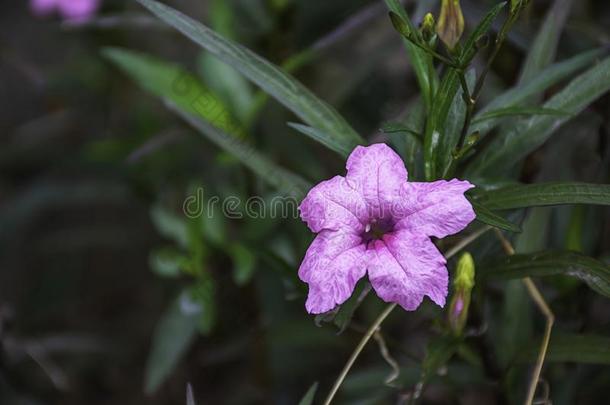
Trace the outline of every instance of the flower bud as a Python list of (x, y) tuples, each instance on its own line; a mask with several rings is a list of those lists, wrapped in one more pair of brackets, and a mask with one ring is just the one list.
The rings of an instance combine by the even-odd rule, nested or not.
[(454, 292), (449, 308), (448, 317), (449, 325), (454, 334), (459, 335), (461, 334), (466, 323), (471, 296), (471, 291), (474, 286), (475, 266), (472, 256), (466, 252), (460, 258), (458, 262), (456, 271), (453, 282)]
[(437, 34), (449, 49), (454, 49), (463, 34), (464, 28), (464, 19), (460, 5), (458, 0), (443, 0), (442, 2), (439, 20), (436, 29)]
[(436, 23), (434, 17), (431, 13), (427, 13), (424, 18), (421, 25), (420, 29), (422, 36), (424, 40), (429, 41), (435, 34), (435, 25)]

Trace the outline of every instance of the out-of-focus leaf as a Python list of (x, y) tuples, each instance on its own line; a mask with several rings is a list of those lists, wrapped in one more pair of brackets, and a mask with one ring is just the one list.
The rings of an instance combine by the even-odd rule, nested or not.
[(417, 139), (421, 140), (422, 134), (401, 123), (389, 122), (383, 124), (381, 128), (382, 132), (390, 134), (395, 133), (406, 133), (412, 135)]
[(498, 261), (482, 267), (477, 274), (482, 277), (493, 279), (512, 279), (556, 275), (565, 275), (577, 278), (585, 282), (594, 290), (600, 294), (610, 297), (610, 266), (590, 257), (575, 252), (565, 251), (544, 251), (539, 253), (519, 254), (505, 257)]
[(184, 292), (174, 302), (162, 316), (154, 331), (151, 351), (147, 362), (145, 380), (145, 390), (149, 395), (155, 392), (171, 373), (196, 336), (198, 319), (202, 312), (202, 307), (192, 300), (188, 292)]
[[(428, 110), (430, 110), (436, 89), (438, 85), (438, 79), (431, 55), (408, 40), (403, 37), (403, 42), (405, 47), (411, 64), (415, 73), (424, 102)], [(412, 33), (416, 33), (417, 31), (405, 10), (398, 0), (385, 0), (388, 9), (395, 14), (407, 25), (407, 29)]]
[(315, 382), (308, 390), (301, 400), (300, 399), (299, 405), (312, 405), (315, 398), (315, 395), (317, 391), (318, 386), (318, 382)]
[(545, 115), (555, 115), (559, 116), (566, 115), (570, 115), (565, 112), (559, 110), (542, 108), (540, 107), (521, 107), (515, 106), (513, 107), (509, 107), (492, 110), (478, 116), (473, 120), (473, 124), (488, 120), (512, 116), (522, 116)]
[(547, 206), (569, 204), (581, 204), (610, 205), (610, 185), (600, 184), (578, 183), (546, 183), (523, 185), (510, 186), (494, 190), (484, 192), (475, 199), (477, 203), (484, 204), (488, 209), (495, 210), (500, 210), (513, 209), (537, 206)]
[(352, 150), (353, 146), (351, 142), (347, 142), (341, 139), (338, 139), (329, 135), (318, 129), (306, 125), (290, 122), (287, 125), (301, 133), (306, 135), (315, 140), (344, 157), (347, 157)]
[(183, 218), (159, 205), (154, 205), (149, 212), (153, 223), (161, 235), (176, 242), (180, 246), (184, 248), (188, 247), (189, 239), (187, 224)]
[(572, 0), (556, 0), (551, 8), (548, 12), (542, 26), (538, 32), (525, 60), (520, 77), (520, 83), (525, 83), (537, 75), (542, 70), (554, 60), (561, 33), (572, 5)]
[(310, 187), (310, 184), (295, 174), (277, 165), (255, 149), (252, 145), (228, 134), (222, 131), (216, 127), (192, 115), (177, 108), (175, 105), (169, 104), (168, 107), (172, 109), (188, 123), (192, 126), (200, 133), (226, 151), (232, 154), (262, 179), (280, 190), (285, 194), (301, 198)]
[(171, 8), (153, 0), (137, 0), (141, 4), (158, 17), (181, 32), (186, 36), (223, 61), (236, 69), (271, 95), (311, 126), (319, 129), (340, 139), (351, 141), (354, 147), (364, 141), (333, 108), (318, 98), (298, 81), (278, 67), (244, 47), (218, 34), (204, 25), (181, 13)]
[(484, 205), (480, 203), (473, 199), (469, 199), (472, 205), (476, 215), (476, 219), (481, 222), (491, 226), (513, 232), (520, 232), (521, 230), (519, 226), (507, 220), (501, 216), (495, 213), (490, 210)]
[(256, 264), (256, 256), (246, 247), (237, 243), (231, 247), (230, 252), (233, 262), (234, 267), (233, 270), (233, 278), (236, 284), (240, 286), (247, 284), (251, 280)]
[(502, 121), (502, 117), (491, 119), (481, 120), (481, 117), (492, 111), (508, 107), (516, 106), (526, 102), (532, 97), (542, 93), (552, 86), (553, 86), (580, 70), (591, 65), (592, 62), (607, 53), (606, 48), (602, 48), (581, 53), (564, 61), (556, 63), (546, 68), (526, 82), (514, 87), (495, 98), (478, 113), (475, 116), (471, 129), (472, 133), (476, 131), (483, 135), (495, 127)]
[(151, 268), (158, 276), (174, 278), (179, 276), (184, 265), (188, 262), (188, 257), (171, 247), (153, 251), (150, 255), (149, 262)]
[(537, 116), (522, 120), (516, 124), (510, 132), (495, 140), (476, 158), (472, 162), (467, 171), (467, 176), (471, 177), (484, 176), (489, 173), (511, 168), (531, 152), (542, 144), (554, 133), (556, 129), (577, 114), (610, 89), (610, 58), (606, 58), (598, 64), (575, 78), (572, 82), (543, 105), (543, 108), (561, 110), (571, 115), (567, 117), (546, 116)]
[(216, 286), (213, 278), (207, 273), (200, 275), (195, 285), (194, 285), (189, 289), (190, 295), (195, 303), (201, 307), (201, 312), (197, 324), (199, 332), (205, 335), (210, 333), (216, 321)]
[[(559, 334), (552, 334), (545, 359), (545, 362), (569, 362), (591, 364), (610, 365), (610, 338), (605, 336), (593, 335)], [(533, 344), (529, 349), (525, 351), (519, 359), (523, 361), (535, 361), (539, 348), (539, 344)]]
[(196, 405), (196, 401), (195, 400), (193, 391), (192, 387), (190, 383), (187, 384), (186, 397), (186, 405)]
[(320, 324), (322, 322), (332, 322), (339, 328), (337, 334), (343, 333), (350, 323), (355, 313), (355, 312), (362, 303), (370, 291), (371, 287), (370, 283), (363, 281), (358, 282), (354, 291), (348, 300), (342, 304), (336, 309), (334, 311), (316, 316), (316, 324)]
[(183, 110), (200, 117), (226, 132), (239, 136), (243, 135), (243, 130), (240, 125), (232, 116), (228, 109), (221, 100), (206, 87), (194, 76), (177, 66), (138, 52), (117, 48), (105, 48), (102, 54), (114, 63), (126, 73), (144, 89), (156, 96), (170, 100)]
[(441, 335), (430, 340), (426, 349), (426, 354), (422, 364), (422, 378), (423, 382), (427, 382), (436, 374), (437, 370), (448, 362), (457, 350), (461, 342), (461, 338), (450, 335)]

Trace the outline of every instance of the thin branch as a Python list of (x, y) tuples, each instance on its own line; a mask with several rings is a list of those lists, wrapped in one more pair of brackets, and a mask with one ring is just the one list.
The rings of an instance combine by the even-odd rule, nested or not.
[[(546, 317), (545, 329), (543, 338), (537, 358), (533, 374), (532, 375), (524, 404), (527, 405), (532, 405), (546, 355), (555, 318), (553, 313), (533, 281), (528, 277), (522, 279), (528, 293), (540, 311)], [(505, 251), (509, 255), (514, 255), (515, 251), (511, 244), (498, 229), (494, 229)]]
[(385, 380), (384, 382), (387, 386), (394, 387), (398, 387), (395, 383), (400, 374), (400, 368), (397, 362), (391, 355), (389, 351), (380, 329), (378, 329), (374, 334), (374, 338), (377, 342), (380, 350), (380, 352), (385, 361), (389, 364), (392, 369), (392, 371)]

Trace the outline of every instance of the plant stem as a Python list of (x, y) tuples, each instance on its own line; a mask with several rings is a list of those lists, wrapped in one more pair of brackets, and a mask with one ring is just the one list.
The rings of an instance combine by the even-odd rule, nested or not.
[[(345, 379), (351, 368), (366, 345), (373, 335), (378, 331), (381, 324), (393, 310), (397, 304), (393, 303), (387, 306), (382, 313), (378, 316), (357, 345), (335, 382), (324, 402), (324, 405), (330, 405), (339, 388)], [(474, 233), (463, 239), (445, 254), (446, 259), (448, 260), (491, 228), (490, 226), (485, 226)]]
[[(533, 373), (529, 385), (525, 401), (524, 402), (525, 405), (532, 405), (546, 355), (555, 318), (553, 313), (533, 281), (528, 276), (522, 280), (531, 298), (546, 319), (545, 330)], [(498, 229), (495, 229), (496, 233), (502, 244), (505, 251), (508, 255), (514, 255), (515, 251), (511, 244)]]

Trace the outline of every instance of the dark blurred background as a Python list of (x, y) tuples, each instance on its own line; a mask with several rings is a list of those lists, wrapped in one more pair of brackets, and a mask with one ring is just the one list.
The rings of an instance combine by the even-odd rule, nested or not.
[[(173, 30), (159, 23), (134, 2), (104, 1), (96, 19), (75, 27), (55, 17), (39, 18), (32, 15), (26, 1), (3, 2), (0, 8), (0, 373), (0, 404), (184, 404), (186, 382), (191, 383), (200, 404), (295, 404), (315, 380), (325, 394), (366, 327), (383, 306), (370, 295), (350, 328), (340, 335), (332, 325), (317, 326), (304, 309), (304, 286), (295, 278), (298, 265), (311, 236), (298, 219), (215, 220), (205, 224), (198, 258), (215, 281), (216, 322), (209, 334), (196, 336), (167, 379), (152, 393), (144, 394), (146, 368), (156, 325), (183, 289), (193, 283), (187, 275), (165, 279), (155, 262), (159, 249), (190, 250), (180, 245), (181, 203), (195, 186), (220, 196), (273, 195), (248, 170), (197, 134), (100, 55), (102, 47), (117, 46), (138, 50), (178, 63), (200, 76), (209, 87), (227, 90), (223, 67)], [(332, 104), (368, 139), (380, 139), (379, 124), (398, 116), (418, 91), (399, 38), (391, 28), (383, 1), (349, 0), (234, 0), (221, 2), (175, 0), (169, 4), (227, 34), (278, 64), (307, 49), (315, 49), (315, 58), (293, 73), (317, 94)], [(556, 145), (542, 148), (529, 159), (522, 179), (600, 180), (600, 151), (607, 147), (610, 104), (607, 95), (560, 133)], [(342, 171), (342, 161), (284, 125), (296, 119), (275, 102), (267, 102), (250, 130), (251, 141), (261, 150), (313, 182)], [(574, 2), (559, 48), (557, 60), (609, 42), (610, 2), (583, 0)], [(394, 313), (388, 324), (388, 342), (404, 367), (404, 391), (417, 379), (417, 366), (436, 310), (427, 304), (417, 313)], [(516, 81), (522, 59), (551, 1), (536, 0), (516, 27), (494, 66), (482, 102)], [(400, 402), (400, 391), (382, 385), (389, 368), (371, 343), (344, 385), (343, 404), (388, 404)], [(429, 390), (424, 403), (495, 403), (493, 389), (466, 370), (458, 394), (448, 394), (444, 384)], [(607, 369), (601, 382), (571, 392), (563, 403), (604, 403), (610, 377)], [(607, 326), (610, 316), (607, 300), (591, 298), (568, 308)], [(575, 244), (584, 250), (601, 248), (585, 238), (596, 238), (609, 252), (609, 230), (602, 223)], [(482, 0), (463, 0), (462, 5), (469, 28), (494, 2)], [(439, 9), (435, 1), (405, 2), (416, 23), (426, 11)], [(256, 97), (256, 88), (240, 82), (244, 98)], [(596, 222), (590, 211), (583, 210), (575, 215)]]

